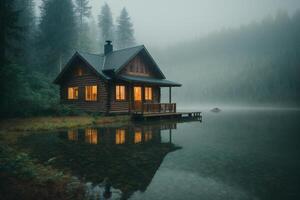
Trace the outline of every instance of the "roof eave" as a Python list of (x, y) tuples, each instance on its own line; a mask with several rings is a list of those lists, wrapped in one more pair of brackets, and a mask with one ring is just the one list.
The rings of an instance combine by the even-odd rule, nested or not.
[(80, 54), (77, 50), (68, 62), (63, 69), (58, 75), (53, 82), (55, 84), (59, 84), (60, 82), (60, 80), (63, 75), (70, 65), (73, 59), (77, 56), (86, 63), (89, 68), (97, 75), (101, 77), (106, 81), (110, 80), (110, 77), (102, 75), (81, 55)]

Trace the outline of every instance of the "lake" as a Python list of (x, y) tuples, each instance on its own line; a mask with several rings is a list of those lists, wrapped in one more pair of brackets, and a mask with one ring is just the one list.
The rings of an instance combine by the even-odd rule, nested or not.
[(203, 116), (203, 122), (195, 121), (188, 121), (184, 122), (170, 121), (122, 124), (117, 126), (97, 127), (86, 127), (79, 129), (73, 129), (51, 133), (36, 133), (20, 138), (18, 145), (22, 148), (27, 149), (31, 155), (43, 163), (47, 162), (55, 167), (69, 172), (88, 183), (91, 200), (96, 187), (101, 192), (102, 180), (107, 179), (112, 185), (112, 198), (117, 199), (121, 197), (135, 200), (140, 199), (173, 199), (196, 199), (228, 199), (232, 200), (237, 199), (265, 200), (270, 199), (300, 199), (300, 132), (300, 111), (266, 110), (224, 110), (219, 113), (205, 112)]

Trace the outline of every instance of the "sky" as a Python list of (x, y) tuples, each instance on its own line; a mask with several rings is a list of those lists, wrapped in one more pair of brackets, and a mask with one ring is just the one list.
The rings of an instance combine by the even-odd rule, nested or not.
[[(92, 13), (96, 20), (102, 5), (106, 2), (110, 6), (115, 20), (122, 8), (126, 7), (131, 17), (134, 26), (137, 42), (152, 46), (165, 47), (172, 44), (204, 36), (212, 32), (228, 28), (236, 28), (242, 25), (251, 23), (256, 21), (260, 21), (264, 18), (270, 16), (274, 16), (278, 10), (285, 10), (290, 14), (294, 13), (297, 9), (300, 9), (300, 0), (105, 0), (90, 0), (90, 4), (93, 8)], [(40, 2), (40, 0), (35, 1)]]

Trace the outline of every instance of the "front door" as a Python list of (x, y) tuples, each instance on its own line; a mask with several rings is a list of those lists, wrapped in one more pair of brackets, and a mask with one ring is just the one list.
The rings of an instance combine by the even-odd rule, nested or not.
[(142, 87), (138, 86), (135, 86), (134, 89), (134, 109), (140, 111), (142, 110)]

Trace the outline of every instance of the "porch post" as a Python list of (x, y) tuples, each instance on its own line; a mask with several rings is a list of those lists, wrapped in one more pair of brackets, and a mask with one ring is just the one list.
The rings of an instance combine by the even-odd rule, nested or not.
[(128, 88), (128, 95), (129, 109), (129, 113), (131, 113), (132, 101), (132, 92), (131, 92), (133, 88), (132, 89), (132, 85), (133, 84), (129, 83)]
[(169, 89), (169, 102), (171, 105), (172, 99), (171, 95), (172, 97), (172, 91), (170, 86)]
[(141, 93), (142, 97), (142, 102), (141, 100), (142, 106), (141, 105), (142, 108), (142, 113), (144, 113), (144, 101), (145, 97), (144, 90), (145, 92), (145, 87), (143, 84), (141, 88), (142, 89)]

